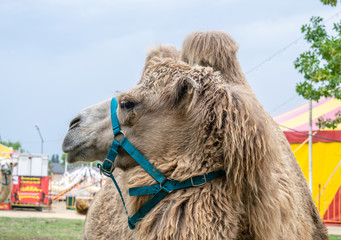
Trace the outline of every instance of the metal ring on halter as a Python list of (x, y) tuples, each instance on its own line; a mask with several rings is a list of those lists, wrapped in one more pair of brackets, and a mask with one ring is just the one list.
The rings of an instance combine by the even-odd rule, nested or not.
[(123, 131), (121, 130), (116, 134), (114, 134), (114, 138), (120, 135), (123, 135), (123, 138), (125, 138), (125, 135)]
[(164, 180), (161, 184), (160, 182), (159, 185), (160, 189), (161, 189), (167, 192), (168, 193), (172, 192), (174, 190), (167, 189), (169, 188), (164, 187), (165, 183), (166, 183), (170, 180), (166, 178), (165, 181)]

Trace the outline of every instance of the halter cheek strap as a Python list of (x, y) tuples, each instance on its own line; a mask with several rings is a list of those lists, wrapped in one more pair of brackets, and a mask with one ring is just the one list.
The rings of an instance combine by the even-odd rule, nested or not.
[[(212, 172), (202, 175), (192, 177), (184, 181), (179, 181), (168, 179), (151, 164), (125, 137), (121, 130), (117, 116), (117, 102), (115, 98), (112, 98), (111, 105), (111, 116), (113, 131), (115, 137), (122, 134), (123, 138), (119, 143), (115, 138), (102, 165), (98, 162), (97, 166), (105, 176), (110, 177), (113, 181), (119, 193), (128, 218), (128, 224), (130, 229), (134, 229), (136, 223), (140, 220), (149, 212), (165, 197), (172, 191), (192, 187), (203, 185), (207, 182), (224, 175), (225, 171), (221, 170)], [(158, 184), (147, 186), (137, 187), (129, 189), (129, 195), (134, 196), (154, 194), (151, 199), (136, 212), (133, 216), (129, 217), (125, 204), (125, 202), (121, 191), (113, 175), (114, 167), (114, 162), (117, 155), (119, 147), (122, 147), (145, 171), (158, 182)]]
[(5, 183), (1, 182), (1, 181), (0, 179), (0, 184), (3, 185), (9, 185), (8, 176), (10, 176), (12, 174), (10, 168), (9, 164), (6, 162), (6, 164), (8, 168), (8, 169), (7, 173), (3, 174), (5, 175)]

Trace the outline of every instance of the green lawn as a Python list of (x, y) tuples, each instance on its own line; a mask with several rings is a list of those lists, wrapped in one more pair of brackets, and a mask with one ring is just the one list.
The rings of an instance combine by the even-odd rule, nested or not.
[[(55, 219), (57, 218), (18, 218), (0, 217), (0, 240), (50, 240), (54, 239), (59, 240), (59, 239), (66, 240), (81, 239), (84, 220)], [(330, 240), (341, 240), (341, 236), (330, 235)]]
[(334, 235), (330, 235), (329, 238), (329, 240), (341, 240), (341, 236)]
[(61, 239), (66, 240), (77, 239), (81, 239), (84, 220), (55, 219), (57, 218), (18, 218), (0, 217), (0, 239), (3, 240), (15, 239), (16, 240), (50, 240), (54, 239), (58, 240)]

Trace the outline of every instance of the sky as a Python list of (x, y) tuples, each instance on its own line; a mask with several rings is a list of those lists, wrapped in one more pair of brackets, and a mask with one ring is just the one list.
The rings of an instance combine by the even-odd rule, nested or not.
[(313, 16), (320, 16), (326, 19), (334, 17), (325, 23), (329, 30), (333, 23), (341, 19), (341, 6), (334, 8), (322, 5), (319, 0), (243, 0), (212, 0), (208, 1), (198, 0), (127, 0), (123, 1), (103, 0), (0, 0), (0, 136), (2, 141), (20, 141), (24, 150), (33, 153), (41, 153), (41, 141), (35, 125), (38, 125), (44, 140), (44, 154), (62, 154), (61, 145), (70, 121), (84, 108), (112, 97), (116, 91), (126, 91), (134, 86), (140, 77), (147, 50), (159, 44), (173, 44), (180, 50), (184, 38), (193, 31), (222, 30), (231, 35), (239, 45), (238, 58), (252, 88), (267, 111), (274, 116), (305, 101), (295, 93), (295, 85), (304, 79), (294, 67), (293, 62), (302, 52), (308, 49), (300, 29)]

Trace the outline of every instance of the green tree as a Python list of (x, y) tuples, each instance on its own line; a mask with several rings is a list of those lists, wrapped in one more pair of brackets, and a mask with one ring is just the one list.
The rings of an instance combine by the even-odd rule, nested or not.
[(337, 0), (321, 0), (322, 3), (326, 5), (336, 6), (337, 4)]
[(63, 153), (61, 157), (62, 161), (62, 165), (65, 165), (66, 157), (67, 154), (65, 153)]
[[(334, 97), (341, 100), (341, 91), (340, 87), (341, 79), (341, 21), (333, 24), (333, 28), (334, 34), (329, 34), (326, 29), (321, 17), (312, 17), (309, 24), (303, 25), (301, 29), (305, 39), (310, 45), (309, 50), (301, 54), (294, 62), (295, 68), (304, 75), (304, 81), (297, 84), (296, 87), (296, 92), (306, 99), (311, 99), (318, 102), (323, 97)], [(341, 123), (341, 112), (339, 112), (335, 115), (335, 119), (329, 119), (319, 118), (317, 125), (321, 128), (336, 128), (339, 123)], [(337, 6), (337, 0), (320, 0), (324, 5)]]
[(51, 162), (54, 163), (59, 163), (59, 155), (57, 154), (53, 154), (51, 158)]

